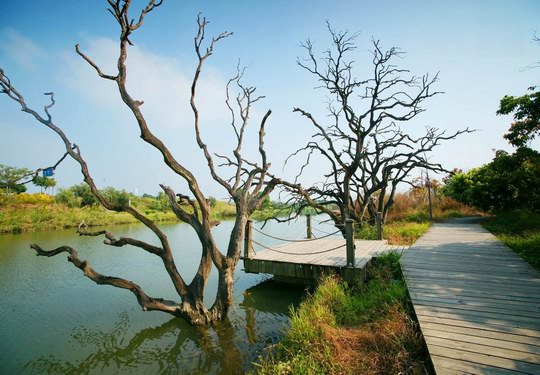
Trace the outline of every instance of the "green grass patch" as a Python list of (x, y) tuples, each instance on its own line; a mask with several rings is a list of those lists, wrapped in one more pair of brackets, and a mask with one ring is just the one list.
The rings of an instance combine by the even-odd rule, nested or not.
[(350, 288), (336, 277), (328, 276), (323, 278), (313, 294), (309, 295), (298, 308), (291, 311), (291, 325), (282, 342), (276, 345), (272, 353), (261, 359), (256, 365), (256, 372), (260, 374), (336, 374), (357, 373), (366, 374), (389, 373), (418, 374), (428, 372), (429, 367), (426, 363), (427, 354), (424, 350), (423, 341), (416, 324), (409, 316), (410, 308), (405, 284), (402, 278), (399, 266), (399, 255), (389, 254), (377, 259), (369, 270), (369, 281), (361, 286)]
[[(389, 244), (400, 245), (410, 245), (413, 243), (427, 231), (431, 225), (431, 221), (423, 221), (417, 222), (408, 220), (406, 221), (399, 221), (388, 223), (383, 226), (383, 238), (387, 240)], [(377, 230), (376, 226), (368, 225), (366, 224), (356, 232), (355, 237), (360, 239), (373, 240), (377, 240)]]
[(497, 216), (489, 219), (482, 223), (482, 225), (534, 267), (535, 269), (540, 271), (540, 214), (521, 210), (499, 213)]

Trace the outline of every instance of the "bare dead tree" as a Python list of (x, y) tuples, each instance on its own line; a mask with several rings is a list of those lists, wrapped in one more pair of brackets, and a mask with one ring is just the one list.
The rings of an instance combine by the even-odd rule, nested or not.
[[(328, 167), (323, 181), (308, 188), (302, 188), (286, 185), (287, 190), (292, 193), (290, 202), (295, 202), (298, 208), (317, 203), (316, 208), (330, 216), (337, 226), (342, 226), (345, 219), (350, 218), (362, 224), (366, 217), (373, 218), (377, 211), (382, 212), (384, 217), (393, 203), (393, 198), (399, 183), (406, 181), (412, 169), (419, 168), (435, 171), (446, 171), (441, 165), (428, 161), (425, 156), (443, 141), (450, 140), (471, 130), (460, 130), (448, 135), (434, 127), (427, 127), (424, 136), (414, 137), (403, 130), (400, 125), (414, 118), (425, 110), (422, 106), (424, 101), (441, 93), (431, 90), (438, 76), (410, 76), (409, 70), (397, 68), (393, 61), (403, 53), (394, 47), (386, 51), (381, 50), (380, 41), (372, 40), (373, 47), (372, 56), (373, 72), (370, 78), (360, 80), (355, 75), (350, 55), (356, 50), (356, 34), (335, 31), (328, 25), (333, 47), (324, 52), (321, 58), (316, 56), (312, 42), (308, 40), (300, 46), (307, 52), (307, 57), (298, 61), (298, 65), (316, 78), (321, 88), (327, 91), (331, 98), (328, 108), (330, 123), (322, 124), (312, 113), (300, 108), (293, 109), (309, 121), (315, 130), (311, 141), (294, 153), (291, 157), (306, 155), (298, 177), (300, 177), (314, 155), (322, 157)], [(339, 212), (332, 208), (337, 207)]]
[[(193, 228), (202, 246), (201, 257), (196, 274), (189, 284), (180, 274), (173, 258), (173, 249), (167, 237), (155, 223), (135, 208), (110, 202), (99, 192), (80, 150), (54, 122), (50, 110), (54, 103), (54, 94), (48, 93), (52, 102), (44, 107), (44, 116), (28, 106), (24, 98), (15, 88), (4, 71), (0, 70), (0, 91), (16, 102), (23, 111), (31, 115), (40, 123), (55, 132), (63, 141), (67, 154), (79, 164), (85, 181), (100, 203), (109, 210), (129, 213), (152, 231), (158, 237), (160, 245), (155, 246), (143, 241), (126, 237), (116, 238), (110, 231), (89, 232), (82, 227), (77, 230), (80, 235), (105, 235), (104, 244), (115, 247), (132, 246), (157, 256), (161, 259), (181, 302), (171, 301), (149, 296), (134, 282), (117, 277), (103, 275), (94, 270), (87, 261), (80, 259), (76, 250), (68, 245), (51, 250), (45, 250), (35, 243), (31, 246), (39, 256), (51, 257), (66, 252), (69, 261), (82, 270), (86, 276), (98, 284), (110, 285), (131, 291), (143, 309), (161, 311), (185, 318), (192, 324), (203, 325), (222, 320), (231, 306), (234, 281), (234, 272), (240, 256), (243, 236), (248, 219), (281, 180), (269, 175), (270, 166), (264, 146), (265, 125), (272, 111), (266, 112), (259, 124), (258, 140), (260, 159), (259, 163), (247, 160), (241, 155), (252, 106), (263, 97), (255, 95), (255, 88), (241, 85), (242, 71), (230, 80), (227, 86), (227, 104), (233, 117), (231, 123), (236, 139), (236, 147), (232, 157), (218, 156), (224, 162), (216, 167), (213, 155), (202, 138), (200, 120), (196, 97), (198, 83), (205, 61), (213, 54), (216, 44), (233, 33), (225, 32), (213, 38), (204, 47), (208, 22), (205, 18), (197, 17), (198, 30), (193, 42), (198, 61), (192, 82), (190, 103), (194, 116), (194, 126), (197, 144), (206, 158), (209, 173), (227, 192), (236, 208), (236, 216), (227, 248), (220, 251), (213, 237), (211, 229), (215, 222), (210, 220), (211, 207), (193, 173), (173, 155), (161, 139), (154, 135), (141, 109), (143, 102), (132, 97), (125, 85), (128, 81), (127, 58), (132, 34), (141, 27), (146, 16), (161, 5), (162, 1), (149, 0), (136, 19), (129, 16), (131, 0), (108, 0), (109, 10), (120, 27), (119, 50), (117, 61), (117, 73), (105, 74), (100, 67), (76, 45), (76, 53), (90, 65), (101, 78), (115, 82), (123, 101), (135, 118), (142, 139), (161, 154), (166, 165), (188, 185), (188, 194), (178, 194), (169, 186), (160, 185), (168, 197), (173, 211), (179, 219)], [(218, 270), (218, 286), (215, 300), (209, 309), (203, 302), (204, 289), (213, 266)], [(217, 171), (221, 165), (235, 170), (231, 179), (222, 178)], [(233, 85), (240, 92), (233, 100), (231, 95)], [(187, 202), (190, 208), (180, 205), (180, 201)]]

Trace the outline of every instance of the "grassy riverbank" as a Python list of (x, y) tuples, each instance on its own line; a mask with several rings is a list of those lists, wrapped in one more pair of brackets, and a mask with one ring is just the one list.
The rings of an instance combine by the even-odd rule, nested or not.
[(369, 281), (361, 287), (347, 288), (345, 284), (334, 277), (325, 277), (313, 294), (306, 298), (298, 308), (292, 311), (291, 325), (283, 341), (275, 346), (270, 353), (256, 364), (256, 372), (260, 374), (345, 374), (350, 373), (373, 374), (387, 373), (420, 374), (429, 373), (430, 365), (421, 334), (416, 322), (412, 319), (411, 308), (407, 295), (407, 290), (400, 271), (398, 254), (389, 254), (376, 260), (369, 270)]
[[(129, 214), (112, 212), (100, 207), (71, 208), (60, 204), (37, 205), (27, 204), (21, 204), (1, 208), (0, 213), (0, 233), (16, 233), (32, 231), (43, 231), (63, 229), (77, 227), (77, 225), (83, 221), (90, 226), (106, 226), (120, 224), (135, 223), (139, 222)], [(147, 215), (153, 220), (161, 222), (173, 222), (178, 220), (172, 212), (153, 211)]]
[[(0, 200), (0, 233), (16, 233), (36, 231), (45, 231), (72, 228), (76, 227), (83, 221), (89, 226), (107, 226), (121, 224), (140, 223), (129, 214), (109, 211), (98, 205), (90, 205), (82, 207), (68, 205), (56, 202), (53, 196), (42, 194), (22, 194), (18, 195), (2, 196)], [(141, 197), (129, 196), (132, 206), (155, 222), (178, 222), (177, 218), (165, 202), (161, 202), (152, 197)], [(235, 209), (234, 205), (221, 201), (213, 200), (211, 210), (211, 219), (216, 220), (232, 220), (235, 216)], [(265, 209), (258, 210), (251, 216), (255, 220), (260, 220), (283, 212), (269, 204)], [(190, 206), (185, 208), (190, 210)]]
[(520, 210), (502, 213), (482, 223), (484, 227), (490, 231), (509, 247), (534, 267), (535, 269), (540, 271), (540, 214), (531, 212)]

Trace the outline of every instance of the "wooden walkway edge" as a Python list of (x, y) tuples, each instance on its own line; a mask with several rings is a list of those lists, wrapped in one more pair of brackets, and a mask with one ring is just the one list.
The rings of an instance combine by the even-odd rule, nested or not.
[(365, 267), (373, 258), (385, 253), (393, 251), (401, 253), (409, 246), (400, 246), (388, 245), (387, 241), (371, 240), (354, 240), (354, 264), (347, 265), (346, 242), (342, 237), (332, 237), (311, 241), (287, 243), (283, 245), (264, 249), (253, 255), (242, 257), (245, 273), (264, 273), (273, 275), (275, 280), (305, 284), (314, 284), (322, 274), (331, 273), (340, 274), (347, 282), (355, 284), (364, 282), (366, 276)]
[(405, 279), (418, 321), (426, 342), (436, 373), (443, 374), (467, 373), (472, 374), (498, 374), (515, 373), (540, 374), (540, 274), (473, 219), (457, 219), (441, 224), (436, 224), (402, 256), (401, 263)]

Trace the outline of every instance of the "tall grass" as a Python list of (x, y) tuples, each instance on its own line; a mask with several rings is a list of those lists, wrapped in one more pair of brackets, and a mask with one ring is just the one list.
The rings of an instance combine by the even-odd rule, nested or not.
[(483, 223), (484, 227), (493, 233), (501, 240), (535, 268), (540, 271), (540, 214), (522, 210), (499, 213), (496, 217), (491, 218)]
[(410, 318), (406, 287), (402, 278), (399, 266), (399, 255), (389, 254), (378, 259), (369, 270), (369, 283), (356, 288), (349, 288), (337, 278), (329, 276), (323, 278), (314, 293), (307, 298), (299, 307), (291, 311), (291, 326), (283, 341), (274, 348), (273, 352), (256, 364), (256, 372), (260, 374), (380, 374), (385, 373), (421, 374), (429, 371), (421, 335), (415, 322)]

